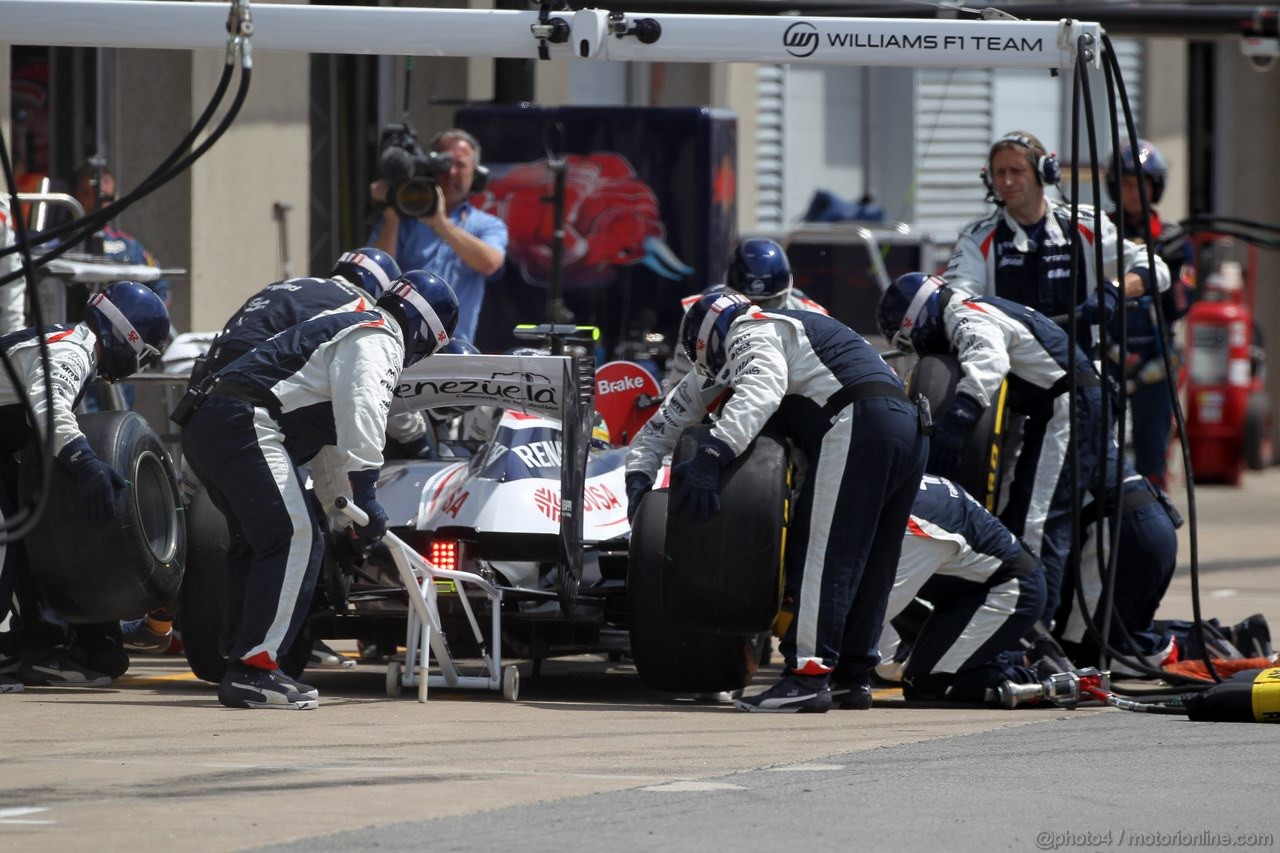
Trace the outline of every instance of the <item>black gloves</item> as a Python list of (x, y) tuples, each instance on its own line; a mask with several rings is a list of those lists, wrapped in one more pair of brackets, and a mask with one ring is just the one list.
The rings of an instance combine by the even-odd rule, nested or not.
[(349, 473), (348, 478), (352, 489), (353, 503), (368, 515), (368, 522), (365, 526), (353, 525), (352, 536), (356, 548), (364, 554), (370, 553), (386, 533), (389, 517), (376, 499), (376, 492), (378, 471), (371, 469)]
[(724, 442), (708, 434), (691, 458), (673, 467), (672, 472), (674, 509), (683, 511), (695, 520), (703, 519), (720, 510), (719, 490), (721, 469), (735, 458), (731, 448)]
[(99, 524), (115, 518), (117, 514), (116, 501), (127, 484), (122, 476), (93, 452), (85, 438), (81, 436), (67, 444), (57, 457), (77, 478), (80, 494), (84, 503), (86, 514), (90, 522)]
[(644, 494), (652, 488), (653, 482), (649, 476), (639, 471), (634, 471), (626, 474), (625, 478), (627, 502), (627, 517), (629, 523), (633, 522), (634, 518)]
[(1100, 309), (1099, 302), (1099, 288), (1091, 291), (1086, 300), (1079, 305), (1077, 310), (1082, 321), (1087, 325), (1100, 325), (1108, 323), (1117, 310), (1120, 300), (1119, 292), (1116, 286), (1108, 281), (1101, 284), (1102, 304)]
[(984, 411), (983, 407), (976, 400), (964, 394), (957, 394), (950, 408), (933, 426), (927, 470), (931, 473), (953, 479), (959, 468), (969, 433)]

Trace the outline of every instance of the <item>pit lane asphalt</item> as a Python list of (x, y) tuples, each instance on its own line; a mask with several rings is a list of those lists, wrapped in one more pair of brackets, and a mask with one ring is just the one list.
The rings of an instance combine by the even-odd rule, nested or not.
[[(1207, 724), (1100, 709), (1015, 711), (904, 707), (892, 691), (879, 693), (874, 710), (799, 716), (752, 715), (670, 699), (643, 689), (628, 666), (591, 658), (548, 662), (540, 679), (525, 679), (517, 705), (492, 694), (434, 691), (427, 705), (384, 697), (382, 667), (307, 673), (323, 696), (317, 712), (267, 714), (221, 709), (211, 686), (195, 681), (180, 658), (138, 658), (130, 675), (103, 690), (34, 689), (0, 698), (0, 850), (247, 849), (283, 844), (288, 849), (528, 849), (784, 849), (836, 845), (842, 849), (1037, 849), (1037, 834), (1093, 830), (1136, 833), (1161, 831), (1271, 833), (1278, 838), (1275, 726)], [(1280, 469), (1249, 477), (1243, 490), (1199, 490), (1204, 612), (1229, 622), (1261, 610), (1280, 626)], [(1186, 573), (1180, 570), (1161, 616), (1189, 616)]]

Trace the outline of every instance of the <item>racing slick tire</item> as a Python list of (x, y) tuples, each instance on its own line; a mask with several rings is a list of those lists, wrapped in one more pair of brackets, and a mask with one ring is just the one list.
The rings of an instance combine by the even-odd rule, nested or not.
[[(755, 439), (747, 450), (725, 468), (721, 474), (720, 511), (697, 522), (678, 512), (669, 513), (666, 522), (667, 558), (663, 566), (664, 605), (675, 621), (689, 629), (737, 636), (769, 632), (780, 610), (782, 599), (783, 555), (791, 489), (789, 454), (784, 442), (766, 432)], [(673, 457), (672, 467), (690, 458), (711, 427), (704, 425), (688, 428), (680, 437)]]
[[(994, 511), (1004, 463), (1004, 403), (1007, 384), (1002, 384), (994, 404), (987, 407), (969, 434), (960, 468), (955, 478), (956, 482), (981, 504)], [(933, 419), (937, 420), (950, 408), (957, 384), (962, 375), (958, 359), (949, 355), (926, 355), (920, 359), (910, 375), (907, 385), (909, 396), (913, 399), (923, 396), (928, 399)]]
[(1272, 421), (1269, 400), (1265, 393), (1253, 393), (1247, 399), (1243, 438), (1243, 452), (1246, 465), (1249, 470), (1257, 471), (1264, 470), (1274, 463), (1272, 436)]
[[(226, 673), (227, 661), (223, 648), (224, 615), (226, 595), (225, 562), (229, 539), (226, 521), (203, 487), (197, 486), (192, 494), (186, 509), (187, 533), (191, 551), (179, 596), (178, 623), (182, 632), (183, 650), (193, 673), (205, 682), (220, 683)], [(288, 651), (279, 660), (280, 668), (291, 677), (298, 678), (307, 666), (313, 644), (305, 625)]]
[[(100, 411), (79, 416), (79, 425), (93, 451), (126, 479), (126, 486), (117, 503), (117, 519), (97, 525), (88, 522), (75, 476), (59, 463), (53, 463), (46, 511), (26, 540), (32, 573), (51, 607), (70, 623), (110, 623), (135, 618), (176, 598), (188, 550), (175, 469), (160, 439), (140, 414), (123, 411)], [(20, 492), (28, 499), (34, 496), (40, 464), (32, 444), (23, 452)]]
[(627, 581), (631, 655), (642, 681), (652, 689), (675, 693), (713, 693), (740, 689), (748, 684), (756, 671), (768, 635), (757, 634), (733, 636), (691, 630), (672, 620), (663, 603), (663, 566), (666, 556), (665, 542), (668, 495), (667, 490), (654, 490), (644, 496), (632, 526)]

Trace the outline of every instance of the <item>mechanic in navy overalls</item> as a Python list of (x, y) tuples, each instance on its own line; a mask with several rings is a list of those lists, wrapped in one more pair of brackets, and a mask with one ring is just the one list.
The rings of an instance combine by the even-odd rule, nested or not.
[(369, 311), (322, 315), (280, 333), (216, 373), (207, 387), (208, 395), (182, 429), (183, 454), (228, 522), (226, 651), (230, 662), (218, 698), (227, 707), (305, 709), (318, 707), (318, 692), (279, 673), (278, 655), (292, 643), (305, 618), (322, 556), (322, 538), (297, 469), (328, 445), (337, 448), (354, 503), (369, 516), (367, 525), (355, 528), (362, 548), (371, 548), (385, 532), (388, 517), (375, 498), (388, 410), (401, 370), (447, 345), (459, 313), (456, 297), (448, 285), (433, 274), (417, 271), (398, 278)]
[[(189, 385), (197, 390), (191, 400), (200, 400), (202, 382), (274, 335), (307, 320), (326, 314), (367, 310), (401, 273), (396, 263), (387, 253), (369, 247), (341, 254), (328, 278), (292, 278), (272, 283), (249, 298), (226, 323), (204, 357), (196, 359)], [(127, 648), (163, 654), (170, 643), (178, 603), (170, 602), (140, 618), (122, 623)], [(403, 456), (416, 458), (426, 453), (431, 445), (423, 413), (411, 412), (388, 418), (388, 435), (397, 441)], [(193, 487), (199, 479), (184, 465), (183, 481)], [(314, 463), (313, 476), (328, 474), (323, 463)], [(179, 412), (174, 419), (181, 424), (182, 416)], [(325, 651), (317, 641), (317, 652)]]
[[(0, 337), (0, 343), (22, 388), (15, 388), (8, 371), (0, 371), (0, 517), (13, 518), (17, 510), (19, 473), (18, 455), (37, 433), (44, 435), (47, 415), (52, 414), (53, 430), (44, 448), (75, 476), (89, 524), (112, 523), (117, 516), (117, 504), (126, 485), (123, 476), (95, 454), (81, 430), (74, 411), (95, 376), (109, 382), (122, 380), (157, 358), (169, 335), (169, 315), (160, 297), (139, 282), (115, 282), (90, 297), (82, 323), (46, 327), (41, 335), (32, 327)], [(64, 620), (49, 611), (28, 569), (22, 543), (0, 546), (0, 622), (8, 615), (15, 589), (18, 595), (24, 643), (23, 659), (16, 675), (28, 685), (100, 686), (127, 669), (127, 655), (114, 673), (102, 673), (85, 667), (68, 657), (66, 645), (71, 634)], [(39, 344), (42, 337), (47, 346), (50, 374), (46, 385)], [(21, 688), (13, 679), (0, 676), (0, 693)], [(86, 630), (103, 626), (80, 626)]]
[[(775, 241), (765, 238), (749, 238), (740, 242), (730, 255), (725, 275), (725, 282), (712, 285), (700, 292), (681, 299), (681, 311), (686, 313), (692, 305), (707, 294), (727, 291), (744, 294), (755, 304), (767, 310), (780, 309), (805, 310), (828, 315), (827, 309), (794, 286), (791, 267), (784, 249)], [(693, 367), (681, 348), (677, 345), (662, 384), (664, 393), (671, 391)]]
[(998, 297), (964, 297), (952, 291), (940, 277), (915, 272), (899, 277), (882, 296), (878, 311), (879, 329), (895, 346), (921, 355), (954, 353), (962, 371), (950, 409), (935, 420), (928, 471), (941, 476), (955, 476), (969, 432), (1009, 379), (1008, 408), (1027, 417), (1007, 506), (1000, 519), (1043, 563), (1047, 581), (1045, 622), (1052, 620), (1070, 553), (1072, 497), (1067, 452), (1073, 430), (1070, 418), (1069, 371), (1074, 371), (1078, 390), (1074, 428), (1081, 492), (1096, 482), (1099, 464), (1102, 409), (1101, 383), (1097, 371), (1078, 348), (1071, 353), (1067, 333), (1033, 309)]
[[(1174, 404), (1165, 378), (1164, 351), (1175, 346), (1173, 324), (1189, 312), (1194, 296), (1194, 251), (1190, 238), (1173, 234), (1174, 228), (1166, 229), (1155, 208), (1164, 193), (1168, 169), (1164, 159), (1153, 143), (1139, 139), (1136, 165), (1132, 146), (1123, 143), (1120, 151), (1121, 175), (1110, 174), (1111, 158), (1107, 159), (1106, 187), (1116, 207), (1107, 213), (1112, 222), (1123, 220), (1126, 238), (1141, 244), (1147, 231), (1159, 247), (1157, 256), (1165, 260), (1173, 285), (1160, 294), (1163, 326), (1159, 324), (1152, 297), (1146, 296), (1128, 306), (1126, 313), (1128, 348), (1123, 369), (1119, 366), (1119, 343), (1110, 345), (1109, 368), (1127, 383), (1130, 406), (1134, 468), (1159, 489), (1166, 489), (1166, 471)], [(1144, 229), (1139, 179), (1145, 182), (1149, 217)], [(1110, 328), (1113, 342), (1119, 341), (1119, 317), (1113, 318)], [(1176, 371), (1179, 358), (1172, 359)]]
[[(959, 486), (944, 478), (925, 474), (920, 485), (907, 527), (886, 614), (885, 635), (895, 635), (890, 623), (918, 596), (932, 604), (932, 614), (913, 639), (903, 674), (905, 699), (911, 700), (983, 703), (989, 690), (1007, 680), (1016, 683), (1035, 683), (1035, 672), (1025, 664), (1019, 639), (1028, 634), (1044, 609), (1045, 579), (1039, 562), (1008, 529)], [(845, 708), (862, 709), (871, 707), (870, 689), (832, 696)]]
[(902, 545), (902, 535), (922, 476), (928, 445), (920, 412), (908, 401), (899, 379), (867, 341), (837, 320), (809, 311), (764, 311), (739, 294), (709, 294), (694, 304), (684, 318), (680, 341), (695, 366), (638, 434), (627, 457), (627, 491), (631, 505), (650, 487), (664, 457), (674, 446), (682, 429), (700, 422), (707, 412), (706, 385), (727, 385), (732, 391), (709, 435), (691, 458), (673, 468), (672, 508), (700, 517), (718, 510), (721, 469), (745, 450), (770, 420), (806, 456), (808, 467), (788, 536), (786, 592), (795, 613), (779, 646), (787, 667), (781, 681), (762, 693), (736, 700), (740, 711), (824, 712), (830, 708), (832, 673), (863, 684), (878, 661), (876, 643)]
[[(328, 278), (297, 278), (273, 283), (252, 296), (229, 320), (211, 345), (204, 367), (198, 371), (203, 375), (211, 375), (281, 331), (318, 316), (346, 311), (366, 311), (402, 273), (390, 254), (379, 249), (366, 247), (341, 254)], [(431, 438), (423, 412), (406, 412), (388, 417), (387, 435), (397, 442), (400, 455), (406, 458), (420, 458), (430, 451)]]
[[(1102, 577), (1098, 564), (1098, 541), (1110, 542), (1111, 523), (1115, 517), (1114, 482), (1116, 463), (1123, 464), (1120, 532), (1114, 565), (1116, 573), (1112, 611), (1114, 620), (1108, 643), (1125, 655), (1135, 656), (1154, 669), (1180, 659), (1174, 634), (1153, 625), (1154, 616), (1174, 574), (1177, 557), (1177, 528), (1183, 522), (1170, 500), (1141, 475), (1121, 456), (1116, 440), (1111, 440), (1107, 452), (1106, 499), (1099, 501), (1096, 484), (1089, 491), (1082, 512), (1081, 584), (1091, 620), (1101, 630)], [(1074, 661), (1087, 665), (1098, 660), (1098, 645), (1086, 629), (1072, 577), (1065, 578), (1054, 632), (1068, 656)], [(1111, 667), (1130, 675), (1135, 672), (1116, 658)], [(1117, 623), (1124, 625), (1136, 645), (1129, 645)]]

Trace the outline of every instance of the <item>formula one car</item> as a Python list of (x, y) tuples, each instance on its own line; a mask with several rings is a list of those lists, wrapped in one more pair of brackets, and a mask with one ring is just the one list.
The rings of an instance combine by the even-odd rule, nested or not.
[[(625, 447), (590, 446), (594, 381), (589, 360), (563, 356), (453, 356), (426, 359), (402, 375), (395, 406), (410, 409), (468, 406), (492, 406), (491, 438), (441, 441), (432, 460), (388, 460), (379, 478), (379, 500), (391, 517), (391, 531), (435, 566), (475, 574), (501, 590), (501, 655), (532, 660), (535, 674), (544, 658), (588, 653), (633, 654), (641, 676), (653, 688), (677, 692), (715, 692), (742, 688), (752, 677), (767, 638), (768, 623), (724, 634), (672, 619), (663, 594), (665, 516), (648, 509), (645, 541), (635, 541), (627, 521), (624, 476)], [(411, 600), (390, 553), (381, 549), (365, 560), (351, 551), (344, 532), (334, 529), (329, 536), (326, 561), (305, 632), (280, 662), (287, 671), (300, 672), (316, 639), (355, 638), (386, 652), (406, 644), (413, 659), (414, 634), (405, 639)], [(218, 681), (226, 668), (219, 646), (225, 523), (198, 489), (187, 510), (193, 550), (182, 592), (180, 614), (187, 657), (198, 677)], [(487, 657), (493, 650), (493, 636), (474, 636), (462, 595), (482, 626), (489, 623), (494, 600), (469, 586), (436, 579), (434, 602), (453, 657)], [(615, 378), (606, 390), (655, 390), (640, 381), (619, 383)], [(388, 692), (394, 695), (412, 682), (388, 678)], [(775, 588), (780, 563), (772, 559)], [(645, 505), (666, 498), (660, 490)], [(401, 656), (391, 666), (398, 676)]]

